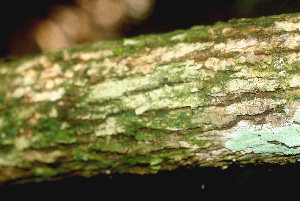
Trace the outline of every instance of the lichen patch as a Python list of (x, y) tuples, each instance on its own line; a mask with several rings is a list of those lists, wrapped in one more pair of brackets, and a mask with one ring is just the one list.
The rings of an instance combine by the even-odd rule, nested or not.
[(226, 45), (225, 51), (228, 52), (234, 51), (243, 52), (250, 52), (254, 51), (257, 44), (258, 44), (258, 40), (257, 39), (253, 37), (249, 37), (248, 39), (244, 39), (236, 40), (229, 39)]
[(300, 30), (300, 23), (294, 23), (286, 21), (281, 21), (283, 22), (275, 22), (275, 28), (277, 29), (281, 29), (287, 31), (289, 31)]
[(279, 88), (280, 84), (281, 83), (277, 80), (272, 80), (260, 78), (251, 78), (246, 80), (242, 79), (232, 79), (228, 81), (226, 90), (227, 92), (240, 93), (244, 92), (263, 91), (273, 91), (278, 88)]
[(233, 58), (225, 59), (219, 59), (214, 57), (210, 57), (212, 58), (209, 58), (205, 61), (204, 65), (209, 68), (213, 70), (214, 71), (222, 71), (227, 70), (229, 66), (234, 65), (234, 60)]
[(199, 51), (207, 49), (208, 47), (212, 46), (213, 43), (211, 42), (207, 42), (209, 43), (180, 43), (171, 48), (170, 49), (170, 50), (164, 53), (161, 58), (162, 61), (171, 61), (172, 59), (176, 59), (182, 57), (187, 54), (196, 50)]
[(29, 93), (29, 97), (31, 97), (31, 100), (34, 102), (48, 101), (53, 102), (58, 100), (62, 98), (65, 93), (65, 89), (63, 88), (58, 88), (58, 89), (51, 91), (46, 91), (39, 93), (33, 93), (35, 92)]
[(21, 73), (28, 70), (33, 67), (39, 65), (45, 66), (49, 66), (49, 63), (51, 63), (46, 56), (42, 56), (32, 60), (24, 62), (19, 66), (18, 67), (16, 70), (16, 72)]
[(141, 89), (143, 88), (143, 86), (155, 85), (155, 84), (154, 80), (153, 83), (150, 78), (146, 77), (141, 77), (137, 78), (134, 78), (125, 80), (117, 81), (113, 81), (113, 80), (98, 84), (90, 87), (87, 99), (88, 102), (98, 102), (105, 99), (107, 100), (113, 98), (120, 97), (124, 94), (123, 93)]
[(99, 59), (106, 58), (113, 54), (113, 51), (111, 50), (100, 50), (102, 51), (94, 52), (81, 52), (75, 53), (70, 57), (73, 59), (78, 58), (84, 61), (86, 61), (92, 59)]
[(239, 151), (243, 153), (247, 153), (252, 152), (258, 154), (267, 154), (290, 155), (300, 154), (300, 131), (299, 133), (300, 126), (296, 124), (288, 124), (288, 123), (283, 126), (274, 128), (268, 125), (265, 125), (261, 128), (257, 128), (256, 126), (248, 127), (247, 129), (235, 131), (236, 136), (233, 139), (226, 142), (225, 147), (233, 151)]
[(53, 66), (52, 64), (52, 67), (47, 68), (43, 71), (42, 72), (40, 75), (40, 79), (42, 79), (42, 80), (51, 78), (56, 77), (62, 74), (62, 72), (61, 68), (58, 64), (54, 64)]
[(292, 79), (291, 79), (289, 83), (290, 87), (300, 87), (300, 76), (298, 75), (294, 75)]
[(274, 101), (273, 99), (261, 98), (255, 98), (255, 99), (248, 101), (237, 103), (235, 103), (231, 105), (226, 107), (227, 112), (234, 115), (255, 115), (260, 114), (266, 111), (267, 110), (275, 108), (282, 103), (278, 102), (280, 103)]
[(257, 125), (253, 121), (247, 120), (243, 120), (237, 123), (234, 127), (227, 130), (222, 131), (223, 139), (225, 142), (225, 147), (233, 152), (238, 151), (244, 154), (252, 152), (256, 154), (267, 154), (290, 155), (300, 154), (300, 127), (297, 123), (297, 119), (299, 118), (299, 103), (296, 103), (292, 105), (286, 105), (284, 111), (285, 109), (286, 114), (282, 113), (272, 113), (265, 116), (265, 122), (261, 124)]
[(300, 35), (296, 33), (287, 33), (279, 36), (273, 36), (270, 43), (268, 44), (269, 48), (279, 47), (283, 48), (294, 49), (300, 46)]
[(125, 131), (123, 127), (122, 126), (117, 124), (117, 120), (115, 118), (111, 117), (106, 119), (105, 123), (103, 123), (96, 128), (95, 129), (95, 135), (98, 136), (108, 136), (124, 132)]
[(184, 40), (186, 36), (186, 34), (178, 34), (180, 35), (176, 35), (170, 38), (170, 40), (175, 41), (177, 40), (180, 41)]

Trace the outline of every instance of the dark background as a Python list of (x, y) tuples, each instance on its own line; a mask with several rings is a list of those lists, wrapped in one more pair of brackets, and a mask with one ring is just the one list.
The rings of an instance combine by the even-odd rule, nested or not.
[[(254, 17), (258, 16), (300, 12), (300, 0), (210, 0), (206, 1), (200, 0), (156, 0), (154, 11), (150, 17), (139, 24), (129, 28), (123, 34), (127, 37), (141, 34), (167, 32), (176, 29), (185, 29), (194, 25), (205, 24), (213, 24), (217, 21), (226, 21), (232, 18), (250, 17)], [(72, 5), (74, 0), (6, 0), (0, 7), (0, 23), (1, 27), (0, 38), (0, 57), (6, 57), (10, 52), (8, 50), (8, 43), (15, 34), (17, 32), (22, 29), (30, 29), (30, 22), (33, 19), (42, 19), (46, 18), (53, 5), (61, 4)], [(11, 49), (16, 49), (19, 47), (15, 47)]]
[[(271, 196), (287, 193), (297, 197), (297, 193), (300, 186), (298, 182), (300, 178), (300, 167), (299, 163), (283, 165), (275, 164), (265, 164), (240, 166), (233, 164), (228, 169), (212, 168), (186, 167), (171, 172), (165, 171), (155, 175), (132, 175), (128, 174), (102, 175), (88, 179), (79, 177), (58, 181), (25, 184), (0, 187), (0, 193), (1, 199), (7, 196), (11, 198), (15, 196), (33, 198), (59, 198), (63, 196), (71, 198), (78, 195), (93, 196), (98, 199), (107, 197), (121, 199), (134, 198), (138, 196), (143, 199), (157, 199), (163, 196), (176, 198), (177, 195), (186, 196), (193, 195), (195, 199), (199, 199), (203, 192), (213, 196), (221, 196), (225, 199), (230, 199), (242, 193), (244, 197), (236, 197), (243, 199), (253, 196), (259, 197), (263, 194)], [(232, 18), (251, 17), (300, 12), (300, 0), (230, 0), (224, 1), (211, 0), (207, 1), (193, 0), (176, 1), (172, 0), (157, 0), (154, 10), (150, 18), (131, 28), (126, 33), (127, 37), (140, 34), (165, 32), (177, 29), (183, 29), (200, 24), (212, 24), (218, 21), (226, 21)], [(0, 6), (0, 22), (1, 26), (0, 39), (0, 57), (8, 56), (8, 41), (12, 34), (21, 28), (26, 27), (30, 19), (46, 17), (50, 7), (54, 4), (72, 4), (72, 0), (8, 0)]]
[(285, 165), (273, 164), (261, 164), (241, 166), (236, 164), (231, 165), (228, 169), (223, 170), (219, 168), (195, 167), (184, 167), (171, 171), (163, 171), (153, 175), (113, 174), (115, 175), (101, 175), (91, 178), (76, 177), (67, 179), (60, 181), (52, 181), (37, 183), (31, 183), (20, 185), (13, 185), (0, 188), (0, 194), (1, 198), (8, 198), (14, 200), (14, 198), (31, 199), (43, 199), (48, 198), (49, 200), (66, 198), (69, 200), (76, 198), (78, 200), (84, 196), (84, 200), (101, 200), (107, 199), (112, 200), (139, 199), (160, 200), (165, 197), (169, 200), (178, 199), (205, 199), (214, 200), (218, 198), (234, 200), (259, 199), (267, 198), (269, 200), (274, 198), (278, 199), (280, 198), (297, 197), (299, 191), (300, 167), (299, 163)]

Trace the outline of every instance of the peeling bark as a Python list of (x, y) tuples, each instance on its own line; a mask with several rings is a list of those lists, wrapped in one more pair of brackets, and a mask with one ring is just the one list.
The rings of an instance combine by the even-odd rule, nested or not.
[(298, 161), (300, 152), (300, 76), (299, 72), (300, 54), (300, 14), (288, 14), (279, 16), (262, 17), (253, 19), (234, 19), (228, 22), (221, 22), (211, 26), (197, 26), (187, 30), (179, 30), (165, 34), (149, 35), (115, 41), (107, 41), (81, 46), (1, 64), (0, 71), (0, 183), (4, 184), (57, 179), (78, 175), (89, 177), (99, 174), (123, 173), (127, 172), (136, 174), (155, 173), (162, 170), (172, 170), (180, 166), (217, 166), (225, 168), (232, 163), (285, 163)]

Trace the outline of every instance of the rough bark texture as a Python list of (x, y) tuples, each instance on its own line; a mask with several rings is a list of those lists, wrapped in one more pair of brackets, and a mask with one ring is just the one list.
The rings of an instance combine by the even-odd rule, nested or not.
[(225, 168), (232, 163), (284, 163), (297, 161), (300, 155), (300, 77), (299, 73), (300, 55), (300, 14), (289, 14), (253, 19), (234, 19), (226, 23), (221, 22), (211, 26), (197, 26), (187, 30), (179, 30), (164, 34), (141, 36), (124, 40), (100, 42), (2, 64), (0, 70), (0, 183), (4, 184), (57, 179), (77, 175), (89, 177), (101, 173), (109, 174), (113, 172), (142, 174), (174, 169), (180, 166), (217, 166)]

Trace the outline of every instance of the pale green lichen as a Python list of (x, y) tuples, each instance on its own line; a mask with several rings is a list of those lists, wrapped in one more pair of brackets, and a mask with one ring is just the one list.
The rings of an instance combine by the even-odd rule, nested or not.
[(300, 125), (291, 124), (293, 125), (288, 125), (279, 128), (275, 131), (269, 130), (265, 130), (257, 131), (253, 129), (249, 129), (237, 132), (237, 137), (233, 140), (226, 143), (226, 148), (235, 151), (241, 151), (248, 152), (252, 151), (253, 153), (260, 154), (268, 154), (291, 155), (300, 154)]
[[(267, 124), (264, 125), (259, 128), (248, 124), (239, 125), (240, 128), (238, 128), (229, 135), (233, 138), (225, 143), (225, 147), (233, 151), (248, 152), (252, 152), (256, 154), (270, 154), (289, 155), (293, 155), (300, 154), (300, 125), (294, 124), (291, 120), (278, 127), (273, 127)], [(295, 114), (292, 120), (297, 121), (300, 113), (298, 109)]]

